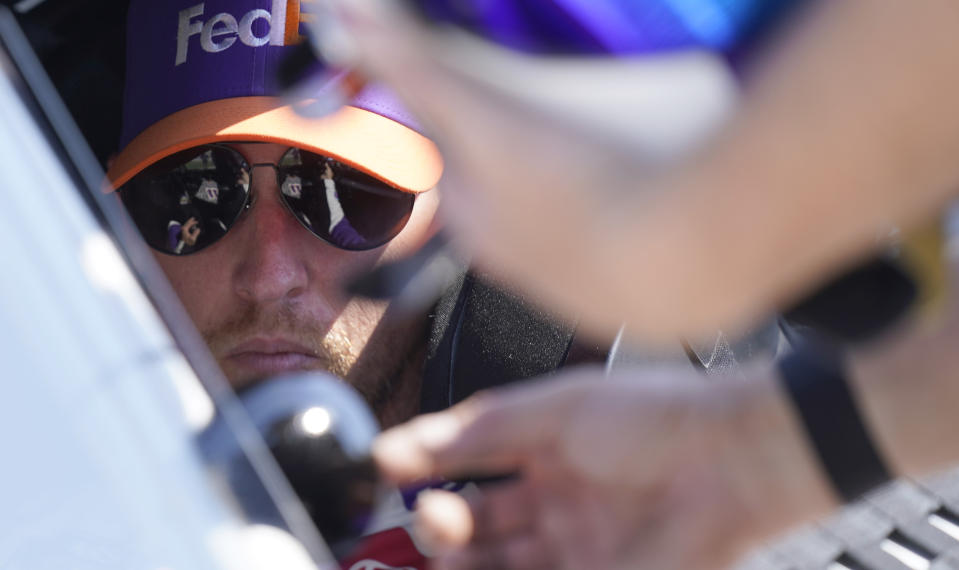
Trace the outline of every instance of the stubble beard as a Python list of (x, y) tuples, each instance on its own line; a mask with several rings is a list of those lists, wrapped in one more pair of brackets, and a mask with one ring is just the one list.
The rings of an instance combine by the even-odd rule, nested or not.
[(374, 334), (366, 343), (362, 357), (347, 334), (341, 330), (321, 326), (314, 321), (301, 315), (292, 304), (284, 304), (277, 309), (267, 310), (256, 304), (249, 304), (236, 311), (229, 319), (200, 331), (202, 336), (234, 388), (240, 390), (255, 385), (265, 378), (245, 375), (231, 369), (224, 359), (226, 353), (240, 342), (255, 336), (279, 336), (290, 339), (307, 348), (318, 361), (308, 369), (325, 371), (347, 381), (358, 391), (381, 421), (388, 415), (384, 410), (390, 406), (398, 388), (404, 381), (408, 371), (418, 366), (421, 353), (417, 348), (422, 344), (422, 328), (416, 327), (412, 334)]

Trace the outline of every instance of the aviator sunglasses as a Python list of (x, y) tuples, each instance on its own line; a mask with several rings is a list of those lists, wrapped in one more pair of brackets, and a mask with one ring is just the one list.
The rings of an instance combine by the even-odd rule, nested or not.
[(239, 151), (222, 144), (209, 144), (188, 149), (169, 156), (148, 167), (118, 189), (121, 200), (148, 244), (158, 251), (173, 255), (185, 255), (199, 251), (219, 240), (236, 224), (243, 212), (253, 205), (255, 196), (251, 186), (253, 168), (269, 167), (274, 169), (282, 201), (293, 216), (316, 237), (340, 249), (358, 251), (373, 249), (388, 242), (402, 230), (410, 217), (416, 195), (399, 190), (382, 181), (326, 156), (294, 147), (289, 148), (276, 163), (249, 163)]

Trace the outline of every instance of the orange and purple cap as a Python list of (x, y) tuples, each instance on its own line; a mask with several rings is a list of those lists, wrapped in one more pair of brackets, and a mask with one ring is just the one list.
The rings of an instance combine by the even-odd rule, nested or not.
[[(229, 141), (263, 141), (299, 147), (331, 157), (381, 179), (402, 190), (417, 193), (434, 188), (442, 172), (442, 160), (434, 143), (420, 132), (419, 126), (389, 90), (375, 83), (364, 88), (343, 109), (322, 118), (302, 117), (282, 95), (277, 75), (282, 62), (301, 40), (299, 0), (132, 0), (127, 21), (127, 69), (120, 151), (107, 174), (112, 185), (117, 188), (143, 169), (169, 155), (197, 145)], [(321, 90), (316, 97), (328, 95)]]

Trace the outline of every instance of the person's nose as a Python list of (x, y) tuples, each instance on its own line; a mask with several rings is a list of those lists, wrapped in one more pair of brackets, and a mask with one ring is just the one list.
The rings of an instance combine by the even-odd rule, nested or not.
[(237, 261), (233, 272), (234, 290), (242, 298), (250, 302), (263, 303), (298, 297), (308, 288), (310, 276), (307, 260), (308, 250), (304, 242), (311, 237), (293, 216), (281, 201), (274, 172), (268, 168), (258, 168), (254, 170), (252, 188), (255, 198), (252, 207), (246, 212), (233, 229), (237, 234), (235, 243), (238, 250), (234, 252)]

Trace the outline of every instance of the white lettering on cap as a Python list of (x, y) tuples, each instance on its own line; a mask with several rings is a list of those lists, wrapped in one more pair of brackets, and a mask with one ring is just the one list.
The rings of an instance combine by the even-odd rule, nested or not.
[[(272, 18), (271, 13), (263, 9), (255, 9), (244, 15), (239, 25), (239, 37), (244, 44), (253, 47), (258, 47), (264, 45), (270, 41), (271, 37), (271, 33), (261, 37), (257, 37), (252, 30), (253, 22), (258, 19), (263, 19), (267, 21), (268, 25), (272, 25)], [(272, 27), (269, 31), (272, 32)]]
[[(235, 43), (238, 29), (238, 25), (235, 17), (227, 13), (219, 13), (204, 24), (201, 33), (201, 46), (204, 51), (211, 53), (215, 53), (223, 51), (227, 49)], [(216, 37), (228, 36), (217, 42)], [(218, 28), (219, 23), (223, 25)]]
[[(178, 15), (177, 45), (175, 61), (176, 66), (186, 63), (189, 57), (190, 37), (200, 34), (200, 46), (206, 53), (216, 53), (224, 51), (233, 45), (238, 37), (243, 44), (252, 47), (258, 47), (268, 44), (275, 46), (286, 46), (286, 30), (287, 8), (290, 3), (299, 0), (272, 0), (272, 10), (254, 9), (243, 15), (238, 22), (235, 16), (225, 12), (217, 14), (204, 23), (200, 18), (204, 13), (205, 3), (200, 3), (180, 11)], [(266, 21), (268, 29), (264, 36), (257, 36), (253, 30), (254, 22), (261, 19)]]
[(180, 11), (178, 21), (177, 46), (175, 65), (179, 65), (186, 62), (188, 54), (188, 42), (190, 36), (201, 33), (202, 27), (202, 23), (198, 22), (191, 22), (192, 19), (203, 14), (204, 10), (204, 2)]

